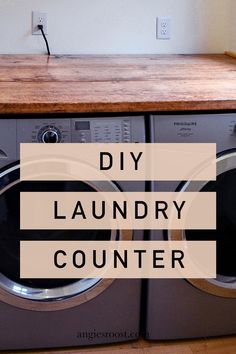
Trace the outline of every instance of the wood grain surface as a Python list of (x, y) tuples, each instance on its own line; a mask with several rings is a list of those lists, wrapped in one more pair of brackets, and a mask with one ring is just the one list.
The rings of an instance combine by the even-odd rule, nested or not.
[(109, 56), (66, 56), (0, 55), (0, 113), (23, 113), (104, 112), (140, 112), (186, 110), (223, 110), (236, 109), (236, 59), (225, 55), (189, 55)]
[[(54, 350), (28, 351), (16, 351), (15, 354), (49, 354), (91, 354), (95, 353), (102, 354), (119, 354), (117, 353), (126, 354), (236, 354), (236, 337), (232, 336), (226, 337), (209, 339), (187, 340), (180, 341), (150, 342), (141, 339), (134, 342), (112, 345), (90, 347), (78, 348), (71, 348)], [(12, 352), (0, 352), (2, 354), (14, 353)]]

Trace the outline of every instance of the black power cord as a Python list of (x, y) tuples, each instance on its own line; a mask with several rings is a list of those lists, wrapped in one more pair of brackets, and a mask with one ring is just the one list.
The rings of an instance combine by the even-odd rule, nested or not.
[(38, 28), (41, 32), (46, 44), (47, 50), (48, 55), (50, 56), (51, 55), (49, 45), (45, 34), (43, 29), (43, 25), (38, 25)]

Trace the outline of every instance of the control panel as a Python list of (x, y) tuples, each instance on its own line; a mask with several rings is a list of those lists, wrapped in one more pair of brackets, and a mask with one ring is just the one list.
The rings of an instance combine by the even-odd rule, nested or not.
[(33, 118), (12, 120), (10, 124), (16, 128), (16, 135), (17, 155), (19, 155), (19, 149), (20, 143), (102, 143), (122, 143), (145, 142), (144, 116), (128, 116), (126, 117), (87, 117), (50, 118)]
[(86, 142), (105, 143), (116, 143), (127, 142), (127, 143), (131, 142), (132, 135), (131, 132), (131, 121), (128, 119), (112, 119), (114, 120), (106, 119), (93, 119), (89, 120), (73, 120), (72, 139), (73, 142), (88, 143)]
[[(144, 117), (126, 117), (118, 118), (110, 117), (108, 118), (75, 118), (55, 119), (51, 120), (47, 119), (28, 119), (24, 119), (17, 121), (17, 138), (18, 142), (56, 143), (68, 143), (72, 142), (77, 143), (131, 143), (134, 137), (140, 134), (137, 131), (136, 124), (139, 125), (139, 119)], [(135, 120), (135, 124), (131, 124)]]
[(157, 115), (152, 117), (154, 138), (155, 142), (176, 143), (217, 143), (217, 150), (222, 151), (226, 149), (234, 148), (236, 143), (235, 141), (236, 133), (236, 114), (232, 113), (212, 113), (210, 114), (187, 114)]
[(17, 137), (18, 143), (23, 142), (48, 143), (58, 143), (71, 142), (71, 119), (49, 119), (45, 118), (45, 119), (39, 118), (41, 119), (21, 119), (17, 120)]

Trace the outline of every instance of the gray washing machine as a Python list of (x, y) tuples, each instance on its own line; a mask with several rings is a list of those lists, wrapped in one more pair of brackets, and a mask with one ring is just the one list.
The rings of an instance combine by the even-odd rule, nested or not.
[[(236, 204), (236, 114), (229, 114), (155, 115), (151, 117), (152, 141), (158, 143), (217, 143), (217, 180), (201, 182), (181, 181), (172, 182), (156, 181), (153, 185), (153, 191), (215, 191), (217, 195), (217, 230), (179, 230), (175, 235), (175, 239), (200, 240), (217, 240), (217, 278), (205, 280), (171, 279), (163, 279), (149, 280), (147, 294), (146, 332), (149, 339), (172, 339), (227, 335), (236, 333)], [(154, 230), (150, 232), (150, 240), (170, 240), (174, 238), (174, 232), (165, 230), (161, 231)]]
[(119, 143), (127, 142), (144, 143), (145, 139), (144, 117), (140, 116), (88, 118), (84, 117), (53, 118), (46, 117), (25, 119), (8, 117), (0, 119), (0, 349), (17, 349), (89, 345), (103, 343), (109, 343), (136, 339), (139, 335), (140, 291), (140, 280), (80, 279), (65, 280), (61, 279), (19, 279), (19, 248), (20, 240), (102, 240), (142, 239), (143, 235), (142, 231), (107, 230), (71, 230), (67, 231), (27, 230), (20, 230), (20, 219), (19, 200), (21, 191), (122, 191), (145, 191), (145, 182), (82, 182), (70, 181), (20, 182), (19, 157), (19, 147), (22, 142), (66, 143), (114, 142)]

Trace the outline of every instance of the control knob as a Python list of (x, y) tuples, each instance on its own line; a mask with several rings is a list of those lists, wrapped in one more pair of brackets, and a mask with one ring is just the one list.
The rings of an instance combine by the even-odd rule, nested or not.
[(45, 127), (40, 130), (38, 140), (44, 143), (56, 143), (60, 142), (61, 138), (61, 136), (60, 132), (57, 128), (52, 126), (47, 126), (49, 127)]

